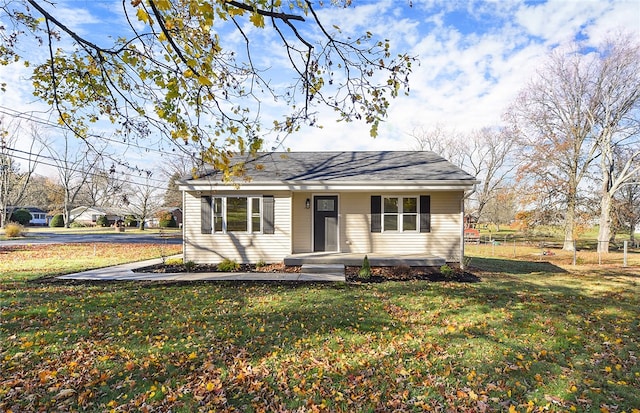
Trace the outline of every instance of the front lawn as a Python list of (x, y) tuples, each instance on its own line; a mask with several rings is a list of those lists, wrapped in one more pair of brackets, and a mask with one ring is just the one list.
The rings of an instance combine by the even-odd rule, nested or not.
[(629, 271), (572, 272), (548, 263), (517, 264), (506, 259), (476, 258), (471, 264), (493, 272), (476, 271), (482, 282), (464, 283), (416, 281), (367, 284), (153, 283), (60, 283), (11, 280), (5, 273), (0, 284), (0, 411), (173, 411), (471, 411), (581, 411), (638, 412), (640, 380), (640, 327), (638, 318), (640, 278)]
[(182, 245), (158, 244), (110, 244), (106, 243), (86, 244), (74, 244), (48, 245), (35, 244), (11, 246), (0, 246), (0, 283), (28, 280), (53, 275), (58, 275), (71, 273), (160, 257), (167, 257), (182, 252)]

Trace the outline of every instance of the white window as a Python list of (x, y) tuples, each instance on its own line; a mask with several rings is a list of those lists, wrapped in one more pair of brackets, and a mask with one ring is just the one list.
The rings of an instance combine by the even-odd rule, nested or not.
[(418, 197), (407, 197), (393, 196), (393, 197), (383, 197), (382, 219), (383, 231), (400, 231), (405, 232), (418, 230)]
[(251, 233), (259, 233), (262, 229), (262, 197), (213, 197), (213, 232), (220, 233), (238, 232)]

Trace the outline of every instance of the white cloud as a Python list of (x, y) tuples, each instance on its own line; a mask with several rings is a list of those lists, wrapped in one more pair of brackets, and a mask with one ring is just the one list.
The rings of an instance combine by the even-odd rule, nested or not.
[(517, 22), (523, 26), (530, 35), (544, 39), (547, 44), (555, 45), (571, 41), (583, 28), (599, 18), (612, 6), (607, 2), (591, 0), (583, 1), (551, 0), (546, 3), (533, 5), (523, 5), (516, 15)]
[[(354, 7), (343, 9), (330, 7), (319, 10), (320, 18), (331, 32), (334, 24), (341, 28), (343, 35), (354, 36), (368, 30), (378, 37), (390, 39), (394, 53), (405, 52), (420, 59), (420, 64), (415, 64), (410, 78), (411, 94), (392, 101), (388, 119), (380, 126), (378, 139), (369, 137), (369, 126), (361, 122), (347, 123), (335, 122), (336, 113), (328, 109), (321, 109), (319, 122), (324, 128), (305, 128), (285, 141), (284, 146), (296, 150), (374, 150), (410, 149), (414, 144), (409, 134), (416, 125), (428, 127), (438, 124), (450, 129), (463, 131), (501, 124), (502, 114), (554, 46), (577, 38), (585, 39), (591, 44), (596, 44), (614, 30), (640, 31), (640, 3), (636, 1), (587, 1), (553, 0), (532, 5), (513, 1), (480, 2), (414, 1), (410, 8), (405, 1), (384, 0), (380, 1), (354, 1)], [(243, 26), (257, 47), (254, 57), (261, 66), (275, 68), (288, 58), (272, 30), (258, 30), (245, 21)], [(33, 103), (27, 70), (0, 67), (0, 76), (11, 85), (11, 93), (0, 94), (0, 105), (25, 108), (44, 105)], [(90, 2), (67, 2), (57, 8), (58, 15), (71, 27), (84, 33), (106, 27), (96, 9), (89, 11), (82, 8)], [(265, 99), (261, 109), (269, 120), (287, 112), (283, 103)], [(237, 34), (223, 37), (223, 46), (234, 45), (244, 48), (244, 40)], [(109, 3), (108, 25), (123, 25), (123, 21), (112, 20), (121, 3)], [(273, 84), (284, 84), (283, 79), (273, 78)], [(466, 20), (460, 23), (455, 20), (458, 15)], [(219, 32), (226, 33), (228, 25)]]
[[(638, 14), (638, 3), (624, 2), (589, 2), (583, 3), (560, 1), (534, 6), (521, 6), (517, 3), (501, 2), (491, 3), (497, 16), (495, 20), (504, 22), (485, 31), (465, 36), (456, 28), (445, 24), (447, 10), (435, 13), (429, 13), (431, 5), (417, 5), (418, 13), (408, 12), (403, 15), (399, 26), (408, 27), (407, 36), (402, 37), (403, 30), (390, 27), (387, 35), (395, 39), (402, 39), (401, 45), (409, 48), (409, 54), (419, 56), (420, 64), (414, 66), (411, 82), (411, 93), (409, 97), (402, 96), (392, 102), (388, 119), (381, 125), (378, 139), (370, 139), (367, 126), (358, 123), (346, 124), (323, 120), (324, 130), (307, 129), (288, 139), (288, 148), (299, 150), (410, 149), (414, 143), (409, 135), (414, 127), (419, 125), (429, 127), (439, 124), (461, 132), (502, 124), (502, 116), (519, 92), (532, 77), (553, 46), (584, 36), (593, 37), (592, 42), (598, 43), (605, 34), (620, 26), (638, 30), (633, 18)], [(480, 10), (469, 8), (478, 17), (487, 12), (487, 6)], [(332, 114), (328, 113), (326, 119), (332, 119)]]

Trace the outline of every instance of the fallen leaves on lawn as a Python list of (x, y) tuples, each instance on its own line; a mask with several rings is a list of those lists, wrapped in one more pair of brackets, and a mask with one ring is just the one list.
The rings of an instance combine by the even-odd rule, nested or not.
[(217, 411), (319, 411), (458, 411), (462, 412), (633, 411), (635, 389), (639, 388), (637, 294), (621, 289), (614, 295), (558, 285), (550, 289), (548, 277), (535, 282), (530, 278), (516, 282), (500, 280), (465, 285), (419, 282), (351, 286), (317, 285), (291, 286), (255, 284), (168, 284), (44, 285), (38, 284), (0, 285), (0, 372), (0, 411)]

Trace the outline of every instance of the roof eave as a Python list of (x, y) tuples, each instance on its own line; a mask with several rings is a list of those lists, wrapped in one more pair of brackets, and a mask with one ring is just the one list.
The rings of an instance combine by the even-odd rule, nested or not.
[(365, 192), (391, 190), (426, 190), (435, 191), (458, 190), (471, 190), (478, 180), (462, 180), (394, 181), (356, 181), (350, 182), (342, 181), (269, 181), (233, 183), (216, 182), (201, 180), (184, 181), (179, 184), (179, 189), (183, 191), (287, 191), (361, 191)]

